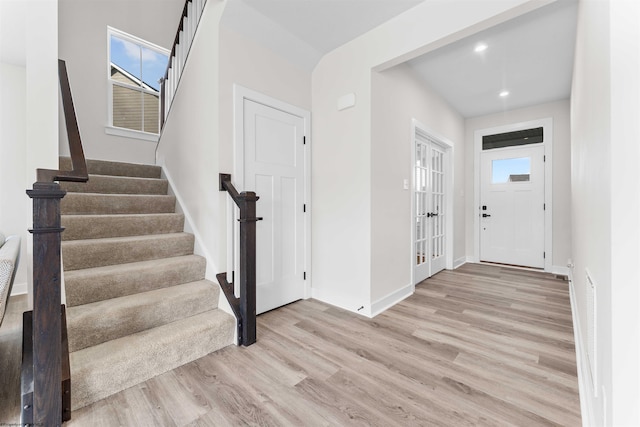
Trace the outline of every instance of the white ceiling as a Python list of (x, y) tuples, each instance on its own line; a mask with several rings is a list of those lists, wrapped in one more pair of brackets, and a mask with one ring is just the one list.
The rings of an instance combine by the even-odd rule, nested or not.
[(255, 40), (301, 67), (311, 71), (321, 58), (327, 53), (424, 1), (425, 0), (228, 0), (222, 20), (222, 24)]
[[(570, 94), (576, 26), (577, 0), (561, 0), (492, 28), (436, 50), (409, 62), (427, 84), (440, 94), (464, 117), (473, 117), (565, 98)], [(330, 51), (420, 3), (425, 0), (228, 0), (222, 23), (250, 37), (305, 69), (312, 70), (323, 55)], [(0, 61), (24, 66), (25, 1), (21, 0), (0, 0)], [(472, 50), (478, 42), (487, 43), (488, 49), (479, 55)], [(502, 90), (509, 90), (510, 95), (503, 99), (497, 95)]]
[[(522, 16), (426, 54), (409, 62), (427, 84), (435, 90), (464, 117), (473, 117), (570, 97), (576, 26), (577, 0), (560, 0)], [(303, 68), (312, 70), (324, 54), (418, 4), (420, 0), (229, 0), (222, 22), (273, 50)], [(485, 42), (489, 48), (480, 55), (472, 50), (478, 42)], [(498, 96), (501, 90), (508, 90), (511, 94), (504, 99)], [(465, 0), (446, 0), (459, 2), (463, 8)]]
[[(472, 117), (568, 98), (570, 94), (573, 67), (577, 12), (577, 0), (561, 0), (436, 50), (409, 62), (425, 82), (442, 96), (465, 117)], [(482, 42), (488, 46), (484, 52), (476, 53), (474, 47)], [(510, 91), (507, 97), (501, 98), (498, 94), (504, 90)]]

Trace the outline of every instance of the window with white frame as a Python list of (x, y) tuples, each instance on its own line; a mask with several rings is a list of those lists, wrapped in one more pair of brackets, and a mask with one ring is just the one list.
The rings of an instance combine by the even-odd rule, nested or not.
[(109, 104), (108, 108), (109, 120), (108, 133), (112, 133), (130, 136), (143, 135), (155, 136), (159, 133), (160, 125), (160, 83), (167, 66), (169, 51), (138, 38), (108, 26), (108, 62)]

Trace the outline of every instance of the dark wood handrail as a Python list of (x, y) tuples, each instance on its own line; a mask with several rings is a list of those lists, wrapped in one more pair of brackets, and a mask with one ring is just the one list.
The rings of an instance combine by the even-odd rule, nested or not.
[(232, 183), (230, 174), (219, 174), (219, 191), (227, 191), (240, 210), (240, 260), (240, 298), (236, 298), (234, 294), (234, 283), (227, 283), (226, 273), (221, 273), (216, 276), (238, 320), (238, 344), (248, 346), (256, 342), (256, 222), (263, 219), (256, 216), (256, 203), (259, 198), (254, 192), (238, 192)]
[(87, 182), (88, 176), (85, 158), (73, 102), (65, 61), (58, 59), (58, 68), (62, 101), (72, 166), (72, 170), (68, 171), (44, 169), (37, 169), (37, 182), (71, 181), (80, 182)]
[(88, 181), (87, 169), (70, 88), (65, 61), (59, 60), (59, 79), (72, 165), (72, 171), (37, 169), (37, 180), (27, 194), (33, 201), (33, 229), (29, 230), (33, 235), (33, 310), (23, 315), (23, 359), (21, 377), (22, 425), (60, 425), (71, 418), (71, 392), (65, 307), (61, 302), (61, 233), (64, 229), (61, 225), (61, 200), (66, 193), (56, 181), (69, 181), (84, 182)]

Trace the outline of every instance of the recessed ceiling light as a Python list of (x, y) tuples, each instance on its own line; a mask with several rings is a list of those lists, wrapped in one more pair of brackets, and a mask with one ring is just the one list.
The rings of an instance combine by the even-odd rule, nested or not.
[(509, 95), (509, 91), (505, 90), (499, 93), (500, 98), (501, 97), (505, 97)]
[(478, 53), (485, 51), (488, 47), (487, 45), (483, 43), (478, 43), (474, 49), (475, 52)]

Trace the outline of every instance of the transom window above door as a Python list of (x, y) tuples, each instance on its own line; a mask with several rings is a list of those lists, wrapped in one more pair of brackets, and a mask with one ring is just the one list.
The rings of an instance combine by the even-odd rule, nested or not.
[(109, 89), (108, 122), (107, 133), (137, 138), (156, 140), (160, 127), (160, 88), (161, 80), (165, 73), (169, 55), (169, 51), (146, 41), (108, 26), (107, 36), (108, 40), (108, 77)]

